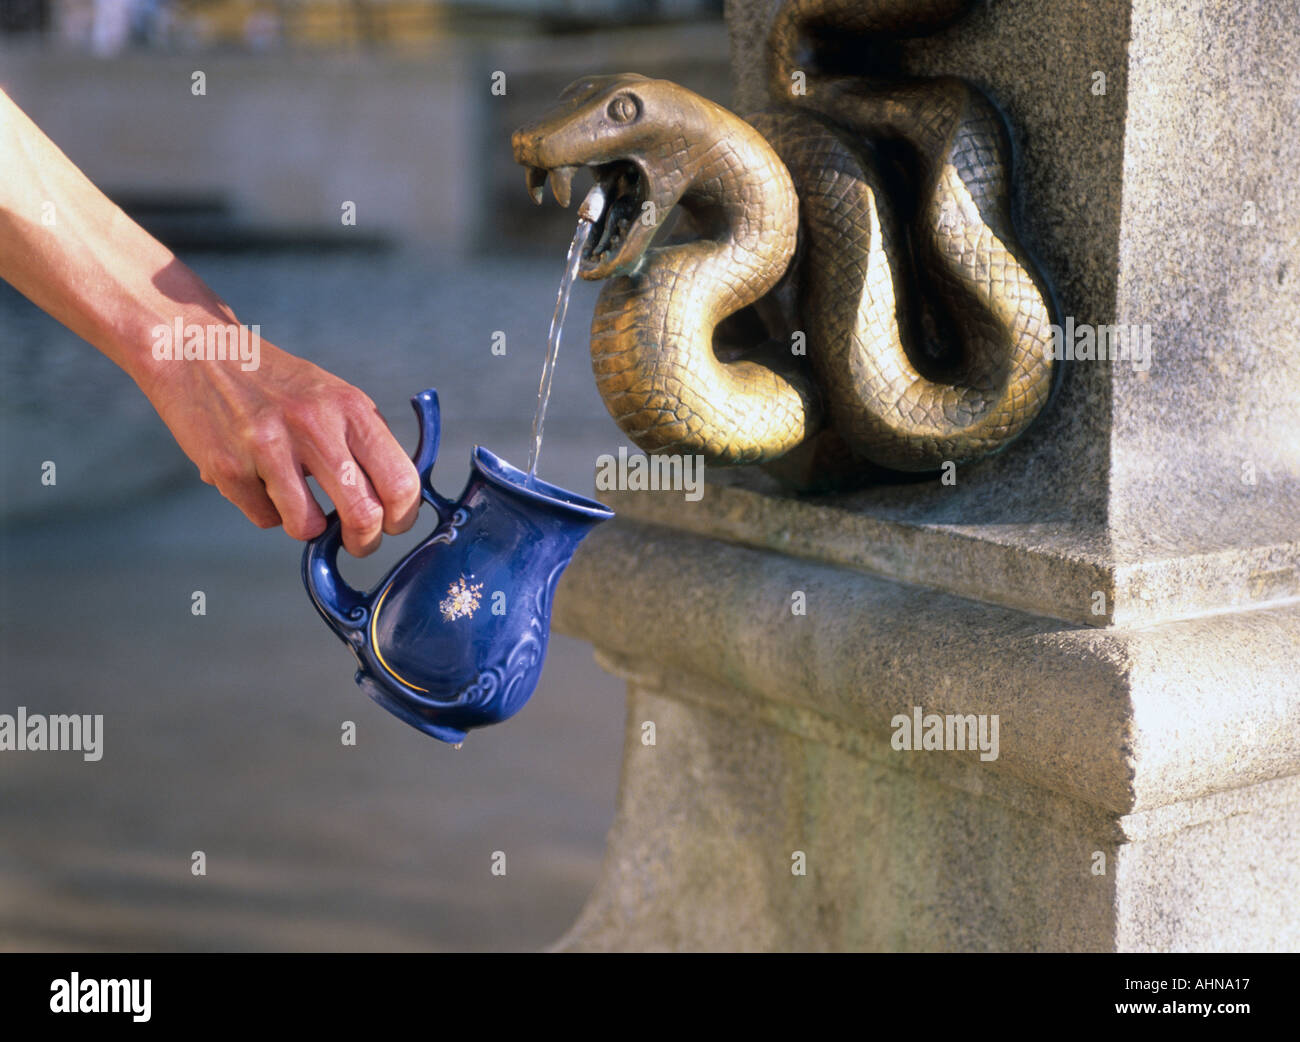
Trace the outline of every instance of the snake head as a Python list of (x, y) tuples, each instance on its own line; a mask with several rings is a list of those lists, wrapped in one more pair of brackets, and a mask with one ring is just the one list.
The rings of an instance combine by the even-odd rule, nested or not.
[(574, 176), (581, 167), (590, 170), (606, 196), (607, 204), (589, 239), (579, 269), (584, 279), (595, 280), (636, 272), (654, 236), (690, 182), (684, 171), (687, 159), (685, 125), (699, 121), (696, 103), (704, 100), (672, 83), (631, 74), (583, 77), (566, 88), (556, 105), (512, 135), (514, 159), (526, 168), (526, 182), (530, 195), (540, 205), (548, 176), (557, 201), (568, 207)]

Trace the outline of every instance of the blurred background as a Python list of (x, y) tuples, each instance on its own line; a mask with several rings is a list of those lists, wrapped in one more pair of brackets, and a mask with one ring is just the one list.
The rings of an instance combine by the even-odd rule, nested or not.
[[(615, 803), (624, 727), (622, 684), (598, 670), (586, 646), (553, 635), (546, 671), (530, 705), (508, 724), (474, 734), (459, 752), (417, 733), (366, 700), (352, 682), (353, 659), (315, 615), (299, 582), (299, 546), (278, 530), (258, 531), (199, 478), (134, 384), (103, 357), (0, 283), (0, 712), (104, 714), (104, 759), (92, 764), (75, 752), (0, 752), (0, 950), (538, 949), (555, 941), (575, 918), (595, 880)], [(98, 185), (195, 268), (263, 338), (315, 361), (370, 393), (409, 450), (417, 439), (408, 397), (430, 385), (442, 396), (444, 436), (435, 482), (445, 495), (459, 492), (476, 442), (518, 463), (526, 458), (545, 337), (574, 216), (553, 202), (534, 209), (510, 155), (509, 134), (581, 73), (632, 71), (671, 78), (726, 103), (727, 41), (719, 0), (459, 0), (0, 0), (0, 85)], [(546, 479), (589, 493), (596, 457), (625, 443), (594, 391), (585, 343), (596, 287), (580, 284), (571, 305), (539, 470)], [(343, 570), (355, 586), (373, 583), (430, 528), (425, 515), (413, 532)], [(357, 723), (357, 746), (341, 745), (343, 722)], [(204, 851), (207, 876), (191, 875), (191, 854)], [(494, 852), (506, 854), (506, 876), (491, 874)], [(192, 593), (202, 590), (207, 614), (191, 614)], [(56, 485), (41, 483), (44, 462), (56, 463)], [(491, 353), (495, 334), (505, 333), (506, 355)]]

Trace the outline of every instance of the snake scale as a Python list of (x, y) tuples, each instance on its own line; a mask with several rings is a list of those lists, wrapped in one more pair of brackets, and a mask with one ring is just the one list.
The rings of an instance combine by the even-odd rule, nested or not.
[[(701, 454), (714, 464), (769, 463), (818, 442), (865, 468), (925, 471), (992, 453), (1022, 433), (1046, 403), (1058, 374), (1050, 349), (1052, 313), (1047, 286), (1017, 239), (1010, 214), (1010, 141), (1002, 116), (979, 90), (955, 77), (881, 85), (864, 77), (806, 74), (796, 57), (810, 33), (915, 35), (941, 27), (965, 12), (969, 0), (788, 0), (777, 9), (768, 40), (770, 93), (781, 103), (743, 119), (674, 83), (629, 74), (588, 77), (568, 87), (554, 108), (514, 134), (513, 149), (537, 201), (546, 178), (566, 206), (575, 170), (590, 167), (610, 202), (581, 263), (583, 278), (605, 280), (593, 320), (590, 344), (597, 386), (611, 414), (632, 440), (648, 452)], [(720, 324), (747, 308), (764, 321), (766, 341), (736, 356), (716, 346)], [(655, 236), (675, 208), (686, 216), (686, 234), (659, 244)]]

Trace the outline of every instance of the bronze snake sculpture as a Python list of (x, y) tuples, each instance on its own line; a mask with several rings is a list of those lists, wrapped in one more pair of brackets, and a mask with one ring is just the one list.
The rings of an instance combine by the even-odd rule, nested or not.
[[(584, 279), (606, 279), (592, 320), (591, 349), (598, 388), (612, 415), (632, 440), (649, 452), (702, 453), (711, 464), (763, 463), (817, 445), (820, 460), (919, 472), (989, 454), (1021, 434), (1047, 401), (1060, 370), (1051, 355), (1051, 295), (1015, 236), (1010, 213), (1010, 144), (1005, 124), (994, 106), (972, 85), (950, 78), (879, 87), (861, 77), (805, 76), (794, 58), (808, 31), (914, 34), (941, 26), (964, 11), (969, 0), (789, 0), (778, 10), (769, 35), (770, 90), (783, 104), (743, 119), (674, 83), (627, 74), (584, 78), (567, 88), (556, 107), (514, 134), (513, 147), (537, 202), (548, 175), (560, 203), (567, 205), (576, 169), (590, 167), (610, 202), (581, 263)], [(769, 335), (766, 343), (735, 358), (715, 343), (726, 320), (752, 305)], [(690, 219), (688, 237), (653, 245), (656, 233), (676, 207)]]

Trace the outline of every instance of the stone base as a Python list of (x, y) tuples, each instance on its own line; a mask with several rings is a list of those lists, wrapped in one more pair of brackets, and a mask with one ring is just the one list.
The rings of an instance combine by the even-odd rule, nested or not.
[[(732, 711), (740, 695), (679, 687), (667, 695), (630, 685), (623, 785), (600, 884), (578, 922), (558, 946), (561, 951), (824, 950), (915, 951), (1170, 951), (1295, 950), (1300, 944), (1294, 888), (1300, 844), (1300, 787), (1291, 779), (1179, 804), (1162, 815), (1111, 816), (1004, 779), (974, 793), (957, 778), (924, 766), (923, 754), (871, 755)], [(807, 876), (792, 874), (792, 851), (806, 853)], [(642, 745), (642, 721), (657, 725), (656, 746)], [(1104, 856), (1105, 875), (1092, 874), (1098, 851)]]
[[(646, 525), (617, 522), (591, 536), (565, 578), (555, 616), (561, 629), (595, 643), (602, 666), (629, 679), (629, 709), (619, 807), (598, 889), (560, 950), (727, 950), (1160, 951), (1291, 950), (1300, 946), (1300, 688), (1292, 660), (1300, 639), (1300, 607), (1293, 604), (1126, 630), (1083, 627), (846, 570)], [(999, 714), (999, 757), (984, 763), (976, 751), (898, 751), (891, 746), (892, 719), (920, 705), (926, 713)], [(807, 616), (791, 614), (791, 593), (805, 593)], [(807, 874), (792, 872), (801, 850)]]

